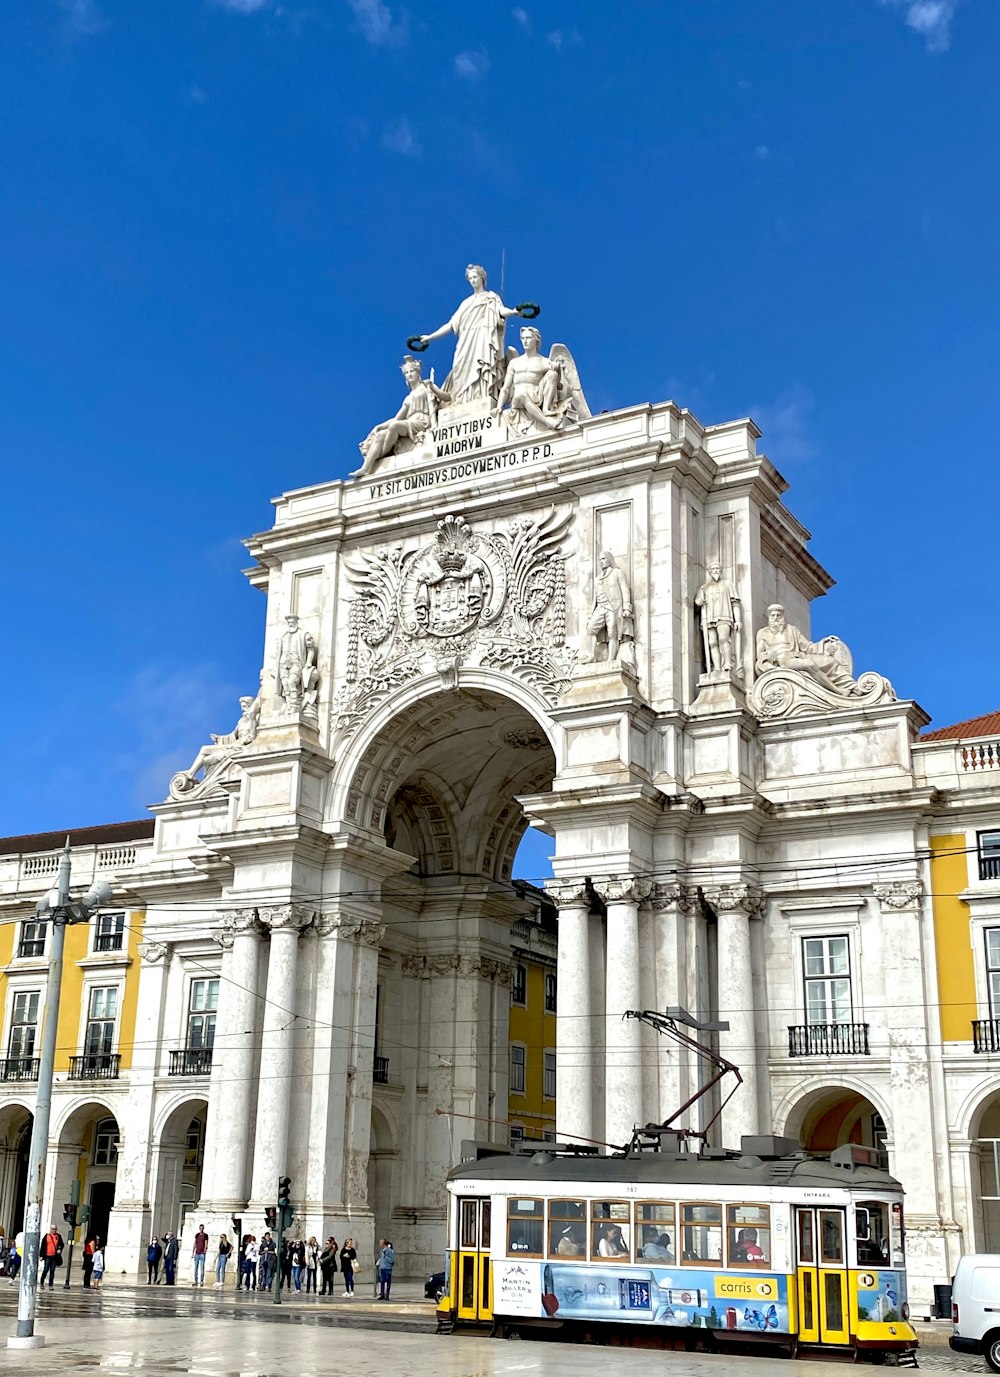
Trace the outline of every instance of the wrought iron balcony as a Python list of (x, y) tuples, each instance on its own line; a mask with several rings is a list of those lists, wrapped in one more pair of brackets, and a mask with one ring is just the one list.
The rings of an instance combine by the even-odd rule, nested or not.
[(788, 1027), (790, 1057), (870, 1055), (869, 1038), (869, 1025), (865, 1023), (835, 1023), (794, 1025)]
[(34, 1081), (38, 1079), (39, 1071), (39, 1058), (35, 1057), (14, 1058), (0, 1059), (0, 1081)]
[(1000, 1052), (1000, 1018), (972, 1020), (973, 1048), (974, 1053), (995, 1053)]
[(73, 1080), (113, 1080), (119, 1078), (121, 1056), (116, 1053), (90, 1053), (71, 1057), (69, 1077)]
[(186, 1048), (170, 1051), (169, 1076), (183, 1076), (206, 1075), (210, 1073), (213, 1057), (213, 1048)]
[(979, 876), (980, 880), (1000, 880), (1000, 855), (993, 854), (987, 855), (980, 854), (978, 861)]
[(375, 1055), (373, 1065), (373, 1082), (377, 1084), (388, 1084), (389, 1080), (389, 1058), (376, 1056)]

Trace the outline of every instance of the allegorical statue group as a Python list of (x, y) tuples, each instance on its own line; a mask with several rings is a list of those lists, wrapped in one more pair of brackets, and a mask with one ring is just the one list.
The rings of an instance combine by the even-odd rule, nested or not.
[(530, 303), (508, 308), (498, 293), (488, 290), (486, 270), (474, 263), (465, 272), (471, 291), (447, 322), (431, 333), (413, 336), (408, 343), (416, 353), (449, 334), (456, 337), (452, 368), (440, 387), (432, 376), (423, 379), (421, 362), (408, 353), (400, 366), (409, 391), (395, 417), (376, 425), (360, 446), (364, 462), (351, 476), (365, 476), (386, 456), (421, 445), (437, 424), (444, 408), (476, 407), (503, 423), (513, 435), (555, 431), (590, 416), (572, 354), (563, 344), (554, 344), (547, 357), (542, 351), (541, 331), (529, 324), (520, 330), (522, 353), (505, 348), (506, 322), (513, 316), (535, 317), (539, 309)]

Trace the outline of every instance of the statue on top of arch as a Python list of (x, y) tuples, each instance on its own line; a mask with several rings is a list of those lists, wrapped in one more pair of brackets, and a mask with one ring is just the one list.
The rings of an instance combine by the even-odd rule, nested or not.
[(406, 343), (414, 353), (423, 352), (431, 343), (452, 333), (456, 338), (451, 370), (439, 388), (432, 373), (424, 380), (420, 361), (408, 353), (401, 366), (410, 391), (393, 419), (377, 424), (360, 445), (364, 464), (350, 476), (367, 476), (384, 457), (425, 448), (441, 412), (454, 411), (466, 416), (480, 413), (490, 426), (503, 424), (497, 443), (509, 436), (560, 430), (591, 416), (572, 355), (564, 344), (553, 345), (547, 358), (541, 351), (541, 335), (535, 326), (525, 326), (520, 334), (523, 353), (505, 346), (506, 321), (514, 315), (530, 321), (539, 315), (539, 307), (530, 301), (508, 308), (498, 293), (488, 290), (486, 270), (479, 264), (470, 264), (465, 273), (472, 291), (445, 323), (430, 333), (411, 336)]

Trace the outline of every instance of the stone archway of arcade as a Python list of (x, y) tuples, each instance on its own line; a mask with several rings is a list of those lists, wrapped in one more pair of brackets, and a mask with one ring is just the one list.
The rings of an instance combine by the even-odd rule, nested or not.
[(79, 1241), (93, 1236), (107, 1242), (117, 1189), (118, 1159), (122, 1144), (121, 1130), (114, 1106), (97, 1100), (85, 1100), (76, 1104), (58, 1120), (48, 1157), (42, 1227), (55, 1223), (60, 1232), (67, 1236), (67, 1226), (63, 1220), (64, 1207), (76, 1194), (81, 1207), (86, 1206), (89, 1212), (89, 1221), (80, 1223), (76, 1235)]
[(23, 1226), (26, 1196), (29, 1153), (33, 1115), (27, 1107), (16, 1103), (6, 1105), (0, 1113), (0, 1229), (6, 1238), (13, 1237)]
[(793, 1111), (787, 1131), (798, 1137), (807, 1151), (825, 1155), (837, 1147), (849, 1143), (869, 1147), (878, 1152), (881, 1166), (888, 1167), (887, 1143), (889, 1132), (881, 1114), (871, 1101), (858, 1092), (842, 1087), (832, 1087), (812, 1092)]
[(966, 1199), (967, 1227), (963, 1250), (969, 1252), (1000, 1252), (1000, 1091), (995, 1091), (984, 1099), (973, 1118), (969, 1139), (964, 1188)]
[[(376, 1155), (367, 1172), (373, 1225), (391, 1235), (410, 1275), (437, 1270), (444, 1240), (445, 1174), (460, 1157), (462, 1140), (508, 1140), (509, 1019), (513, 924), (533, 912), (511, 883), (514, 857), (527, 823), (517, 798), (548, 791), (557, 768), (552, 745), (535, 716), (513, 699), (488, 687), (464, 687), (449, 692), (435, 691), (396, 713), (361, 752), (343, 798), (348, 822), (378, 827), (383, 843), (412, 864), (381, 884), (381, 919), (386, 929), (379, 955), (375, 1048), (376, 1068), (369, 1140)], [(541, 1069), (543, 1048), (535, 1049)]]

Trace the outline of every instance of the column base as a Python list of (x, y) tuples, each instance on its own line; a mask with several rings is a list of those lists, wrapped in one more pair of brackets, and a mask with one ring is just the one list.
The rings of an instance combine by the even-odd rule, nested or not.
[(8, 1336), (7, 1345), (8, 1349), (18, 1349), (25, 1350), (42, 1348), (45, 1344), (45, 1336), (37, 1335), (20, 1337), (14, 1336)]

